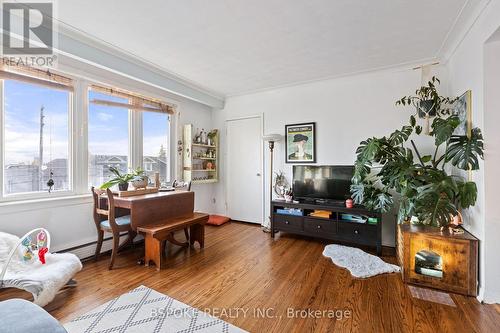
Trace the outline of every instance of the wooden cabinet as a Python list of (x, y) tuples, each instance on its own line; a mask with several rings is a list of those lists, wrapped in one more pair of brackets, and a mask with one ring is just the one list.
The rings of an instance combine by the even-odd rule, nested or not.
[(478, 239), (466, 231), (462, 234), (451, 234), (447, 231), (442, 232), (437, 228), (425, 226), (417, 226), (408, 224), (398, 225), (397, 246), (397, 252), (398, 260), (402, 269), (402, 277), (404, 282), (477, 297), (478, 261)]
[(211, 138), (210, 142), (195, 142), (196, 131), (192, 124), (186, 124), (183, 129), (183, 180), (187, 182), (190, 181), (194, 184), (201, 184), (218, 182), (219, 152), (219, 134), (217, 130), (207, 130), (207, 132), (213, 132), (216, 134)]
[[(347, 208), (343, 206), (324, 205), (300, 203), (288, 203), (281, 201), (272, 201), (271, 206), (272, 211), (271, 222), (271, 234), (273, 238), (275, 233), (280, 231), (312, 237), (327, 239), (357, 245), (372, 246), (376, 248), (378, 256), (381, 254), (381, 239), (382, 217), (380, 213), (373, 212), (368, 210), (363, 207)], [(368, 216), (378, 218), (378, 223), (376, 224), (349, 222), (342, 220), (342, 213)], [(281, 214), (277, 211), (284, 208), (292, 208), (299, 209), (303, 212), (303, 216), (297, 216)], [(329, 218), (325, 218), (309, 216), (310, 213), (316, 210), (324, 210), (332, 212)]]

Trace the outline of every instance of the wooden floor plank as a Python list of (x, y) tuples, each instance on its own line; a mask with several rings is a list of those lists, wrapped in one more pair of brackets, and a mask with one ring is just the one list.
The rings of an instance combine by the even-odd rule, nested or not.
[[(500, 320), (500, 314), (497, 306), (480, 304), (475, 298), (451, 295), (458, 307), (453, 307), (412, 298), (407, 286), (403, 284), (399, 274), (388, 274), (365, 279), (354, 279), (347, 270), (334, 266), (331, 260), (321, 255), (326, 242), (289, 235), (278, 235), (274, 241), (257, 226), (234, 222), (218, 227), (207, 226), (205, 249), (180, 249), (172, 245), (166, 246), (168, 255), (164, 269), (158, 272), (154, 268), (140, 266), (135, 263), (144, 254), (141, 247), (122, 253), (117, 259), (117, 269), (107, 271), (109, 256), (104, 256), (97, 262), (85, 262), (83, 271), (77, 274), (78, 287), (68, 295), (64, 306), (51, 312), (59, 320), (66, 322), (142, 284), (197, 308), (210, 311), (222, 319), (251, 332), (481, 332), (494, 332)], [(328, 311), (347, 311), (351, 316), (339, 319), (329, 318)], [(303, 313), (308, 310), (321, 311), (322, 315), (310, 317)], [(289, 309), (302, 312), (295, 316), (290, 316)], [(384, 260), (395, 263), (395, 257), (387, 256)], [(263, 317), (267, 308), (270, 318)], [(181, 232), (177, 237), (182, 240)]]

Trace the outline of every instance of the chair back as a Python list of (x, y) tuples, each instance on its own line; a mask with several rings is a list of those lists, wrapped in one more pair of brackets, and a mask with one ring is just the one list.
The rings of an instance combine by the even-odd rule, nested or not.
[[(108, 220), (112, 229), (117, 228), (115, 217), (115, 211), (114, 198), (113, 194), (110, 189), (103, 190), (92, 187), (91, 189), (93, 197), (94, 205), (93, 213), (94, 219), (95, 224), (97, 229), (100, 230), (100, 225), (103, 220)], [(104, 194), (106, 194), (107, 200), (105, 201), (100, 197)]]

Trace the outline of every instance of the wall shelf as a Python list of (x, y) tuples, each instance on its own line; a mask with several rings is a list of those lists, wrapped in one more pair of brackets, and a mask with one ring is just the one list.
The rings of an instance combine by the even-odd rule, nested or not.
[(183, 129), (183, 139), (184, 143), (183, 152), (183, 181), (190, 181), (194, 184), (207, 184), (219, 182), (218, 181), (219, 148), (218, 150), (219, 138), (219, 134), (218, 130), (214, 130), (216, 133), (211, 144), (201, 143), (194, 142), (195, 138), (195, 132), (192, 124), (186, 124)]

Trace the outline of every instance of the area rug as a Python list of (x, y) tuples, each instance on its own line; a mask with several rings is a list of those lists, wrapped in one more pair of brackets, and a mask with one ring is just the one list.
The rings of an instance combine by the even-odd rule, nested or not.
[(385, 273), (392, 273), (400, 271), (400, 267), (385, 262), (378, 257), (367, 253), (357, 248), (350, 247), (333, 244), (325, 246), (323, 253), (323, 255), (330, 258), (333, 263), (350, 271), (351, 275), (358, 278), (365, 278)]
[(206, 333), (217, 332), (246, 332), (224, 321), (176, 300), (147, 287), (141, 286), (116, 298), (81, 316), (64, 325), (65, 329), (70, 333), (125, 332), (157, 333), (164, 332), (176, 332), (181, 333), (202, 332)]

